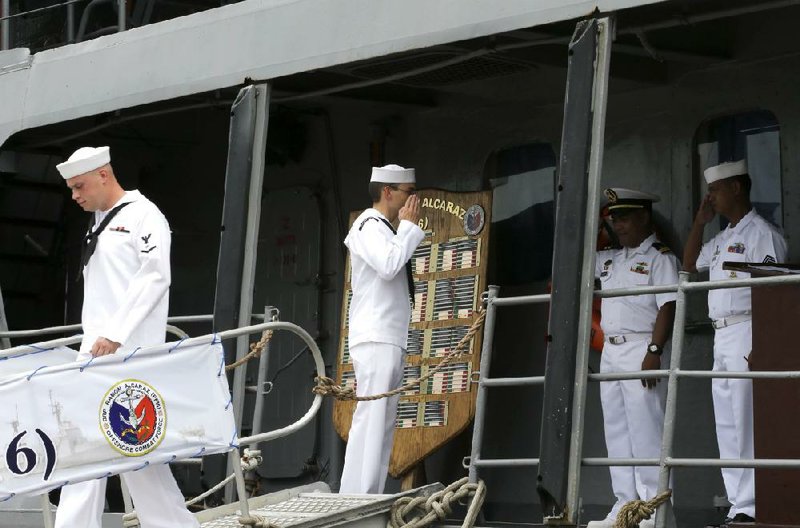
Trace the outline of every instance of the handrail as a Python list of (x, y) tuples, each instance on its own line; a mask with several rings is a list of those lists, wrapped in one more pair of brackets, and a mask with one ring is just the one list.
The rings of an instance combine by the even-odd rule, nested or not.
[[(210, 343), (216, 340), (223, 340), (269, 330), (285, 330), (296, 334), (302, 339), (312, 354), (315, 364), (318, 376), (326, 376), (324, 361), (318, 346), (312, 337), (303, 329), (297, 325), (287, 322), (276, 321), (258, 324), (224, 331), (217, 334), (211, 334), (185, 339), (180, 342), (181, 346), (187, 346)], [(248, 437), (240, 438), (240, 443), (250, 445), (279, 438), (292, 433), (308, 424), (321, 406), (323, 396), (315, 395), (312, 405), (303, 417), (291, 425), (275, 430)], [(66, 344), (65, 341), (77, 339), (75, 337), (58, 339), (33, 345), (23, 345), (0, 351), (0, 359), (22, 353), (30, 353), (31, 349), (36, 350), (47, 349)], [(143, 348), (137, 352), (137, 356), (151, 355), (173, 348), (177, 342), (170, 342), (149, 347)], [(107, 356), (95, 359), (95, 364), (100, 364)]]
[[(596, 290), (593, 295), (598, 298), (609, 298), (662, 293), (673, 293), (681, 289), (692, 292), (710, 290), (746, 287), (758, 287), (791, 284), (800, 284), (800, 274), (790, 274), (792, 275), (766, 277), (748, 278), (707, 281), (688, 282), (682, 286), (677, 283), (668, 285), (648, 286), (639, 286), (628, 288), (620, 288), (604, 290)], [(551, 293), (531, 295), (493, 298), (489, 302), (495, 306), (512, 306), (550, 302)], [(4, 336), (0, 332), (0, 337)]]
[[(12, 338), (33, 337), (43, 335), (63, 333), (80, 331), (83, 326), (79, 323), (75, 324), (47, 327), (39, 329), (0, 331), (0, 338)], [(173, 316), (167, 319), (168, 324), (190, 323), (197, 322), (213, 321), (213, 315), (207, 314), (199, 315)]]
[[(188, 346), (214, 342), (260, 332), (284, 330), (294, 333), (301, 338), (312, 355), (318, 376), (327, 375), (321, 352), (316, 342), (303, 328), (290, 322), (272, 321), (192, 338), (184, 338), (180, 341), (161, 344), (140, 349), (137, 353), (139, 357), (158, 353), (173, 348), (177, 345)], [(281, 428), (247, 437), (239, 437), (239, 444), (253, 447), (262, 442), (273, 440), (290, 435), (310, 423), (321, 407), (323, 395), (315, 394), (312, 404), (304, 415), (293, 423)], [(0, 360), (21, 353), (30, 353), (65, 345), (80, 341), (82, 336), (73, 336), (30, 345), (20, 345), (0, 352)], [(246, 496), (243, 492), (244, 484), (238, 448), (233, 448), (231, 452), (241, 502), (246, 501), (242, 504), (243, 512), (247, 511)], [(96, 365), (108, 360), (107, 356), (97, 358)], [(50, 510), (43, 512), (47, 524)], [(57, 369), (64, 367), (60, 365), (52, 368)]]
[(86, 0), (68, 0), (64, 2), (43, 7), (34, 9), (0, 17), (0, 21), (4, 21), (19, 17), (23, 17), (29, 15), (44, 11), (60, 7), (68, 6), (79, 2), (88, 1)]
[[(688, 282), (689, 273), (681, 271), (678, 283), (669, 285), (643, 286), (594, 291), (596, 298), (609, 298), (673, 292), (677, 292), (677, 302), (673, 336), (672, 364), (669, 369), (587, 374), (587, 380), (595, 382), (625, 380), (656, 379), (668, 379), (668, 397), (661, 457), (651, 459), (584, 457), (579, 458), (581, 466), (656, 466), (661, 468), (659, 491), (667, 490), (671, 468), (678, 467), (763, 468), (800, 468), (800, 459), (730, 459), (708, 458), (676, 458), (672, 456), (676, 408), (677, 381), (682, 378), (705, 379), (760, 379), (773, 380), (800, 379), (800, 371), (759, 371), (725, 372), (709, 370), (681, 370), (680, 365), (685, 325), (686, 297), (689, 292), (748, 287), (759, 287), (794, 284), (800, 284), (800, 274), (723, 280)], [(487, 321), (492, 320), (484, 329), (484, 347), (491, 346), (496, 311), (499, 307), (550, 302), (551, 294), (541, 294), (510, 297), (497, 297), (496, 287), (490, 287), (490, 291), (485, 300), (487, 307)], [(476, 445), (474, 436), (471, 456), (464, 459), (464, 465), (469, 471), (470, 479), (477, 479), (478, 468), (531, 466), (538, 464), (539, 458), (515, 459), (481, 459), (480, 434)], [(542, 383), (542, 377), (528, 377), (492, 378), (487, 376), (476, 380), (480, 391), (490, 387), (509, 386), (538, 385)], [(658, 528), (664, 527), (663, 504), (656, 519)], [(479, 408), (476, 412), (476, 430), (483, 421), (478, 419), (483, 410)], [(485, 349), (483, 355), (490, 356)]]

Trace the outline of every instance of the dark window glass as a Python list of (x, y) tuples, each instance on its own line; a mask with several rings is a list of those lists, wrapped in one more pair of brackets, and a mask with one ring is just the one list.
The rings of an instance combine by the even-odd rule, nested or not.
[(500, 285), (516, 285), (545, 280), (551, 275), (554, 234), (554, 194), (556, 163), (555, 153), (549, 144), (535, 143), (503, 149), (492, 154), (487, 163), (488, 182), (493, 190), (492, 219), (492, 244), (493, 248), (492, 281)]

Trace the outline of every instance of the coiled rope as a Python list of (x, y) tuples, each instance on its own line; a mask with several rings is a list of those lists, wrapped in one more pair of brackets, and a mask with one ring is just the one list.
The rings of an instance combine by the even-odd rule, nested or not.
[(669, 500), (672, 494), (672, 490), (667, 490), (646, 501), (642, 500), (634, 500), (625, 504), (618, 512), (614, 528), (638, 528), (642, 520), (649, 519), (659, 506)]

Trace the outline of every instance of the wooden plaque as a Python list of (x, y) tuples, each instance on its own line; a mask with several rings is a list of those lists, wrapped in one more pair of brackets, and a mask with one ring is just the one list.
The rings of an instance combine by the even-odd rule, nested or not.
[[(420, 225), (427, 235), (412, 257), (415, 285), (415, 304), (412, 313), (403, 383), (419, 378), (440, 362), (442, 357), (461, 340), (477, 316), (481, 294), (486, 288), (486, 273), (491, 212), (491, 192), (453, 193), (435, 190), (418, 191), (421, 202)], [(468, 426), (475, 414), (476, 386), (472, 381), (472, 374), (479, 369), (482, 332), (478, 332), (465, 353), (416, 389), (401, 396), (389, 472), (394, 477), (400, 477)], [(348, 352), (348, 316), (351, 293), (350, 278), (350, 262), (348, 257), (346, 268), (338, 359), (337, 383), (352, 387), (356, 382)], [(356, 403), (336, 400), (334, 407), (334, 425), (341, 437), (346, 441)], [(361, 212), (350, 214), (350, 226)]]

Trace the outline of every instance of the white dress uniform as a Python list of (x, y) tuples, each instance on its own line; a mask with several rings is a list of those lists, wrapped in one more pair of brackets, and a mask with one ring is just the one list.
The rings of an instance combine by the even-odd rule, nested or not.
[[(401, 220), (395, 234), (387, 223), (387, 219), (376, 209), (371, 208), (364, 211), (355, 221), (344, 242), (350, 251), (352, 296), (349, 312), (349, 349), (356, 377), (357, 395), (362, 396), (381, 393), (395, 388), (401, 384), (411, 310), (410, 306), (406, 264), (424, 238), (423, 230), (412, 222)], [(396, 412), (399, 396), (357, 403), (347, 443), (340, 493), (382, 493), (387, 475), (396, 420)]]
[[(92, 346), (99, 336), (122, 344), (117, 353), (131, 352), (137, 348), (164, 343), (169, 300), (171, 235), (167, 220), (154, 204), (137, 191), (128, 191), (114, 207), (127, 203), (98, 236), (96, 249), (83, 270), (84, 296), (82, 319), (84, 334), (77, 360), (89, 359)], [(184, 499), (168, 466), (161, 464), (121, 475), (130, 492), (142, 528), (193, 528), (201, 526), (184, 505)], [(105, 502), (106, 478), (63, 486), (54, 528), (101, 528), (101, 518)], [(105, 165), (101, 163), (71, 176), (67, 169), (58, 168), (66, 178), (79, 175)], [(95, 228), (99, 225), (107, 213), (95, 212)]]
[[(748, 273), (723, 270), (724, 261), (745, 262), (773, 262), (786, 260), (787, 245), (779, 231), (751, 209), (734, 227), (728, 226), (702, 247), (696, 265), (698, 271), (709, 270), (710, 281), (750, 277)], [(751, 308), (751, 288), (711, 289), (708, 294), (709, 315), (715, 326), (713, 371), (749, 371), (747, 359), (751, 351), (752, 341)], [(712, 379), (712, 389), (718, 445), (721, 459), (754, 459), (753, 433), (752, 379)], [(731, 506), (728, 517), (732, 518), (739, 513), (755, 518), (755, 501), (754, 470), (745, 468), (722, 468), (722, 474), (727, 496)]]
[[(600, 388), (608, 456), (612, 458), (660, 458), (664, 414), (665, 384), (659, 384), (654, 390), (643, 387), (640, 380), (601, 381)], [(676, 301), (675, 292), (601, 299), (601, 326), (606, 338), (602, 353), (600, 372), (640, 371), (654, 327), (659, 309), (667, 302)], [(602, 289), (628, 288), (638, 286), (669, 285), (678, 283), (678, 261), (674, 254), (652, 234), (637, 247), (598, 251), (594, 276), (600, 279)], [(659, 467), (633, 467), (611, 466), (610, 471), (613, 491), (617, 501), (606, 519), (613, 522), (621, 505), (635, 499), (650, 500), (658, 493)]]

